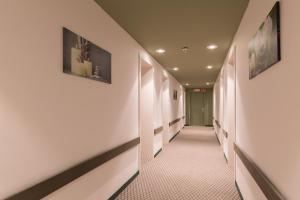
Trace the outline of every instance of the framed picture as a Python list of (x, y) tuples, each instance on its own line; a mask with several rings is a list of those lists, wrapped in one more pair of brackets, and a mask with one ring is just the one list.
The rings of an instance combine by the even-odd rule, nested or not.
[(249, 45), (249, 63), (250, 67), (249, 72), (249, 79), (253, 78), (281, 60), (280, 36), (280, 7), (279, 2), (276, 2), (275, 6), (274, 6), (262, 25), (260, 26), (258, 31), (250, 42)]
[(173, 100), (177, 100), (177, 92), (178, 94), (177, 90), (174, 90), (173, 93)]
[(111, 84), (111, 54), (105, 50), (97, 46), (88, 40), (79, 35), (74, 33), (66, 28), (63, 28), (63, 72), (65, 73), (82, 77)]

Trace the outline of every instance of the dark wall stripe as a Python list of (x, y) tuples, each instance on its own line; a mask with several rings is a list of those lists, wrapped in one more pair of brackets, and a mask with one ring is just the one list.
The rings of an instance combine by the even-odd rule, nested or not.
[(170, 122), (169, 123), (169, 127), (170, 127), (175, 124), (181, 120), (181, 118), (178, 118)]
[(129, 184), (139, 175), (139, 171), (135, 173), (122, 187), (109, 198), (108, 200), (112, 200), (116, 199), (116, 198)]
[(160, 148), (154, 156), (154, 159), (162, 150), (162, 148)]
[(175, 139), (175, 137), (181, 132), (179, 131), (168, 141), (170, 142)]
[(38, 200), (46, 196), (76, 179), (85, 174), (98, 167), (104, 163), (114, 158), (122, 153), (139, 144), (140, 142), (140, 138), (137, 138), (130, 141), (112, 149), (106, 152), (96, 156), (81, 163), (62, 172), (52, 177), (33, 186), (10, 197), (5, 200)]
[(163, 131), (163, 126), (160, 127), (155, 129), (154, 130), (154, 135), (155, 135)]
[(235, 180), (235, 185), (241, 200), (245, 200), (244, 199), (241, 192), (239, 187), (236, 181)]
[(220, 141), (216, 132), (215, 135), (219, 144), (220, 145), (221, 145)]
[(274, 200), (283, 200), (285, 199), (281, 193), (280, 192), (269, 179), (262, 171), (246, 154), (235, 144), (234, 145), (234, 149), (236, 153), (255, 181), (267, 198), (267, 199)]

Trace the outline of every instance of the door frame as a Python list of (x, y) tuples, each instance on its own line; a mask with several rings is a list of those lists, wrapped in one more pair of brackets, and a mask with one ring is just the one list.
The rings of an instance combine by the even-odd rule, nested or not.
[[(140, 140), (138, 160), (138, 165), (140, 170), (142, 166), (142, 151), (143, 139), (142, 128), (141, 111), (142, 101), (141, 103), (142, 93), (142, 81), (143, 73), (142, 75), (143, 68), (147, 68), (146, 72), (147, 71), (152, 70), (152, 81), (154, 81), (154, 73), (153, 69), (154, 69), (153, 65), (139, 53), (138, 58), (138, 133)], [(151, 148), (151, 152), (153, 152), (153, 144), (152, 142)], [(152, 96), (153, 97), (153, 101), (152, 104), (154, 101), (154, 90)], [(152, 126), (151, 134), (154, 129)], [(153, 127), (153, 123), (152, 121), (152, 125)], [(151, 120), (153, 119), (152, 117)]]

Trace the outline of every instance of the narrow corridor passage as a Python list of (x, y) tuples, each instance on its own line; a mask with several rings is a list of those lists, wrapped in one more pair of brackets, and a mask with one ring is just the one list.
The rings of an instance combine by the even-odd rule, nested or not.
[(234, 184), (234, 179), (233, 174), (226, 164), (222, 151), (215, 136), (212, 128), (202, 127), (185, 127), (177, 137), (152, 161), (144, 165), (140, 172), (140, 175), (116, 198), (120, 200), (198, 200), (202, 199), (223, 200), (231, 200), (240, 199)]

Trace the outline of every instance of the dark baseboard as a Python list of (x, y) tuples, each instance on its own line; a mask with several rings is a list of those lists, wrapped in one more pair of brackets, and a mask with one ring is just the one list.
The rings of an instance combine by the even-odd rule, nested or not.
[(235, 180), (235, 185), (241, 200), (245, 200), (244, 199), (241, 192), (239, 187), (236, 181)]
[(162, 148), (160, 148), (156, 153), (154, 156), (154, 159), (162, 150)]
[(204, 125), (207, 127), (213, 127), (213, 125)]
[(116, 199), (117, 196), (125, 189), (126, 189), (127, 186), (139, 175), (139, 171), (135, 173), (126, 183), (121, 186), (121, 188), (118, 188), (120, 189), (116, 191), (108, 200), (112, 200)]
[(219, 144), (220, 145), (221, 145), (220, 141), (216, 133), (215, 134), (215, 135)]
[(179, 131), (168, 141), (170, 142), (175, 139), (175, 137), (181, 132)]

